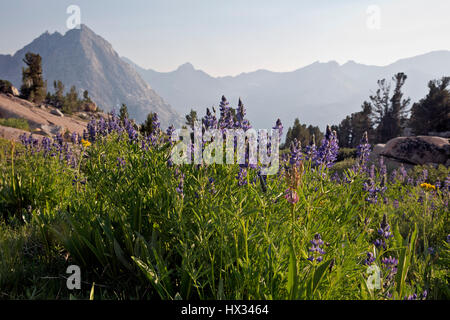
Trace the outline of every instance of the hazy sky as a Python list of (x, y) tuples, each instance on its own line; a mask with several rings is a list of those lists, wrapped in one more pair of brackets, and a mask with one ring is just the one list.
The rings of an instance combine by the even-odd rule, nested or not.
[(343, 63), (349, 60), (367, 64), (386, 65), (399, 59), (437, 50), (450, 50), (450, 0), (307, 0), (130, 0), (126, 1), (112, 0), (38, 0), (15, 0), (2, 2), (0, 14), (0, 54), (12, 54), (45, 31), (66, 33), (67, 29), (66, 22), (69, 16), (66, 12), (67, 7), (73, 3), (81, 8), (81, 21), (112, 44), (119, 55), (127, 57), (142, 67), (162, 71), (172, 71), (185, 62), (191, 62), (195, 67), (215, 76), (232, 75), (262, 69), (277, 71), (292, 71), (316, 61), (326, 62), (332, 60)]

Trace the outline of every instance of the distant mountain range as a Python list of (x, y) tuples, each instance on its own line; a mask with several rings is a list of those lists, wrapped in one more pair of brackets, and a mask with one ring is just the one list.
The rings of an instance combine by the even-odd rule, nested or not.
[(63, 35), (57, 32), (50, 34), (46, 32), (18, 51), (13, 55), (0, 55), (0, 79), (10, 80), (14, 86), (20, 88), (22, 74), (21, 70), (24, 65), (22, 60), (27, 52), (38, 53), (42, 56), (44, 77), (48, 82), (48, 90), (53, 92), (53, 80), (61, 80), (68, 92), (70, 86), (75, 85), (80, 93), (86, 89), (99, 107), (108, 112), (114, 108), (118, 111), (122, 103), (127, 104), (130, 116), (140, 122), (144, 121), (150, 110), (158, 113), (162, 125), (166, 126), (172, 123), (179, 124), (181, 119), (177, 112), (156, 93), (139, 75), (129, 64), (123, 61), (108, 42), (84, 25), (79, 29), (73, 29), (68, 31)]
[(428, 81), (450, 75), (450, 51), (435, 51), (425, 54), (400, 60), (387, 66), (373, 66), (361, 64), (351, 61), (341, 65), (333, 61), (325, 63), (316, 62), (307, 66), (291, 72), (275, 72), (260, 70), (235, 76), (213, 77), (200, 70), (196, 70), (191, 63), (183, 64), (173, 72), (158, 72), (150, 69), (146, 70), (138, 66), (128, 59), (122, 58), (135, 67), (139, 74), (181, 114), (185, 115), (192, 108), (203, 115), (206, 107), (217, 106), (222, 95), (225, 95), (232, 105), (236, 106), (240, 96), (247, 110), (247, 117), (255, 128), (269, 128), (273, 126), (277, 118), (280, 118), (285, 126), (291, 126), (296, 116), (303, 123), (318, 125), (323, 129), (328, 124), (337, 124), (347, 115), (361, 110), (361, 103), (377, 90), (377, 80), (384, 78), (391, 80), (393, 75), (398, 72), (404, 72), (408, 76), (403, 91), (414, 102), (424, 97), (428, 91), (427, 85)]
[(196, 109), (200, 116), (204, 115), (206, 107), (217, 106), (223, 94), (235, 108), (240, 96), (247, 110), (247, 117), (255, 128), (269, 128), (273, 126), (277, 118), (281, 119), (285, 127), (291, 126), (296, 116), (303, 123), (319, 125), (323, 130), (326, 124), (337, 124), (347, 115), (360, 110), (361, 103), (377, 90), (377, 80), (385, 78), (390, 80), (396, 72), (405, 72), (408, 77), (404, 89), (405, 95), (411, 97), (413, 103), (426, 95), (428, 81), (450, 75), (450, 51), (437, 51), (401, 60), (386, 66), (373, 66), (361, 64), (351, 61), (341, 65), (333, 61), (324, 63), (318, 62), (290, 72), (276, 72), (261, 70), (241, 74), (237, 76), (213, 77), (187, 63), (171, 72), (158, 72), (150, 69), (146, 70), (138, 66), (128, 59), (120, 57), (108, 42), (84, 25), (79, 29), (68, 30), (64, 35), (57, 32), (50, 34), (46, 32), (13, 55), (0, 55), (0, 79), (10, 80), (19, 89), (21, 82), (21, 70), (24, 65), (22, 60), (28, 51), (41, 54), (43, 61), (44, 78), (48, 81), (48, 90), (53, 91), (53, 80), (61, 80), (69, 91), (70, 86), (75, 85), (80, 93), (86, 89), (94, 101), (104, 110), (118, 109), (123, 102), (127, 104), (130, 115), (139, 122), (143, 122), (150, 111), (158, 112), (163, 127), (172, 124), (179, 126), (191, 108)]

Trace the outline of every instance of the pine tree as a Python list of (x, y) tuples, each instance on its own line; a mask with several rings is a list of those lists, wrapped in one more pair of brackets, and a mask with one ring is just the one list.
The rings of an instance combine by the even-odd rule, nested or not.
[(146, 120), (145, 121), (141, 126), (140, 128), (140, 132), (145, 136), (148, 136), (154, 133), (155, 129), (160, 129), (154, 127), (155, 125), (155, 119), (157, 119), (157, 114), (153, 112), (150, 112), (147, 116)]
[(377, 126), (376, 133), (377, 142), (384, 142), (400, 135), (406, 123), (407, 118), (406, 117), (407, 110), (406, 109), (410, 102), (410, 98), (404, 99), (401, 89), (408, 77), (403, 73), (398, 73), (392, 78), (395, 82), (394, 94), (390, 97), (391, 85), (387, 84), (385, 79), (379, 80), (378, 85), (379, 87), (375, 95), (370, 96), (372, 117)]
[(123, 103), (119, 111), (119, 116), (122, 123), (124, 122), (124, 120), (129, 118), (129, 115), (127, 105)]
[(432, 131), (441, 132), (446, 131), (450, 131), (450, 92), (447, 87), (450, 85), (450, 77), (444, 77), (439, 80), (433, 80), (428, 83), (429, 91), (425, 98), (414, 104), (411, 110), (411, 114), (410, 125), (415, 135), (423, 134), (425, 135)]
[(80, 102), (78, 98), (78, 93), (75, 86), (71, 86), (70, 90), (66, 95), (62, 108), (63, 112), (70, 114), (78, 110), (80, 105)]
[(296, 139), (304, 146), (308, 145), (311, 141), (313, 135), (315, 135), (317, 141), (321, 141), (323, 137), (323, 134), (318, 127), (315, 127), (311, 125), (307, 126), (306, 124), (301, 124), (298, 118), (296, 118), (292, 127), (288, 129), (285, 142), (284, 147), (289, 147), (292, 141)]
[(46, 82), (44, 82), (42, 72), (42, 60), (41, 55), (28, 52), (23, 60), (27, 67), (22, 69), (22, 85), (20, 91), (23, 98), (36, 103), (41, 103), (45, 99), (46, 93)]
[(63, 83), (59, 80), (55, 80), (53, 84), (55, 92), (53, 96), (51, 96), (51, 98), (49, 102), (56, 107), (61, 108), (63, 108), (62, 107), (64, 103), (64, 90), (65, 88)]
[(186, 120), (186, 125), (193, 129), (194, 128), (194, 124), (197, 119), (197, 112), (195, 110), (191, 109), (191, 111), (185, 116)]
[(89, 92), (86, 90), (84, 90), (83, 95), (83, 102), (87, 103), (91, 103), (92, 101), (90, 97), (89, 96)]

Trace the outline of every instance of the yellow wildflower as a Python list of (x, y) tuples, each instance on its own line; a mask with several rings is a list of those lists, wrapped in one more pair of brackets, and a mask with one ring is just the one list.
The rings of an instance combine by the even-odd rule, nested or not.
[(87, 140), (81, 139), (81, 142), (84, 148), (86, 148), (90, 146), (92, 144)]
[(420, 186), (421, 187), (427, 191), (434, 190), (436, 190), (436, 187), (435, 186), (428, 183), (424, 183), (420, 184)]

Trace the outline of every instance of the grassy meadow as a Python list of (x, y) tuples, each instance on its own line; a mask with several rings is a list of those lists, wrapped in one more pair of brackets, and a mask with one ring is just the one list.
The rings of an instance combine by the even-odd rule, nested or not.
[[(169, 162), (173, 143), (165, 133), (158, 130), (144, 137), (128, 121), (122, 122), (113, 116), (108, 120), (92, 121), (84, 137), (73, 135), (71, 142), (58, 137), (37, 142), (27, 136), (23, 137), (23, 143), (1, 142), (0, 150), (0, 299), (312, 299), (449, 299), (450, 234), (448, 211), (450, 173), (448, 168), (416, 168), (408, 172), (401, 167), (388, 173), (383, 164), (365, 163), (360, 155), (337, 170), (330, 165), (318, 165), (303, 149), (286, 152), (277, 175), (261, 176), (257, 168), (234, 165), (174, 165)], [(77, 265), (81, 268), (82, 290), (69, 290), (66, 286), (68, 265)]]

